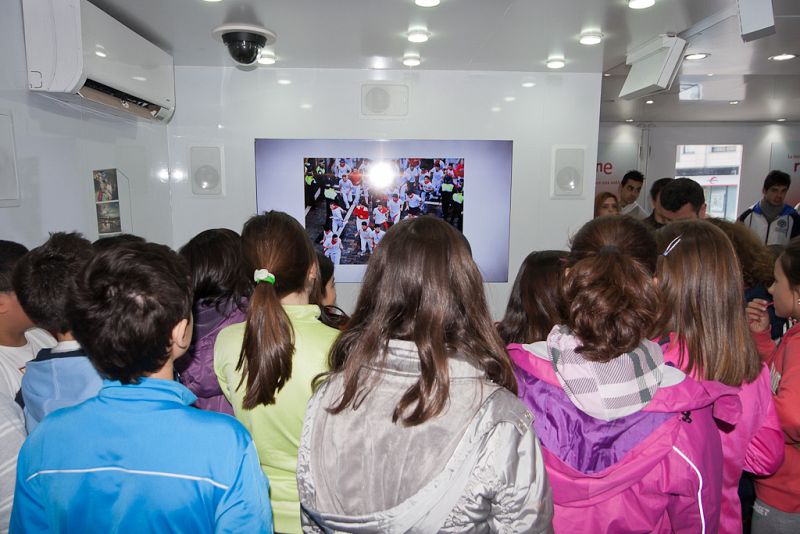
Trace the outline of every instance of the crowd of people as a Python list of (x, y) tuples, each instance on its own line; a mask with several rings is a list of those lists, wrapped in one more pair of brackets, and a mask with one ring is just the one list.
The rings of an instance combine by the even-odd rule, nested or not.
[[(795, 215), (778, 206), (790, 184), (773, 171), (764, 182), (764, 198), (736, 223), (706, 218), (702, 187), (687, 179), (656, 180), (652, 188), (653, 214), (631, 208), (645, 180), (639, 173), (625, 176), (620, 195), (627, 209), (598, 196), (597, 216), (572, 235), (568, 251), (532, 251), (517, 273), (503, 319), (492, 322), (481, 276), (466, 239), (452, 224), (431, 215), (388, 221), (379, 245), (373, 247), (352, 316), (337, 308), (333, 257), (317, 249), (300, 222), (276, 210), (251, 217), (239, 233), (226, 229), (204, 230), (177, 251), (125, 234), (89, 242), (78, 234), (58, 232), (35, 249), (0, 240), (0, 527), (16, 532), (567, 532), (800, 532), (800, 336), (800, 238), (793, 239)], [(349, 200), (353, 209), (365, 202), (363, 188)], [(376, 225), (374, 209), (361, 226)]]

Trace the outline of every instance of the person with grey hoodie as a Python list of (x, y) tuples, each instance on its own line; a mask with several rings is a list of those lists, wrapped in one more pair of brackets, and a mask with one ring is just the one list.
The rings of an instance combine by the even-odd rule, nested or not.
[(304, 532), (400, 532), (552, 532), (552, 497), (539, 444), (532, 428), (532, 415), (516, 397), (517, 387), (512, 367), (490, 319), (480, 274), (464, 239), (449, 223), (426, 216), (406, 220), (391, 228), (371, 258), (352, 320), (330, 350), (331, 371), (320, 382), (307, 408), (298, 456), (297, 475)]

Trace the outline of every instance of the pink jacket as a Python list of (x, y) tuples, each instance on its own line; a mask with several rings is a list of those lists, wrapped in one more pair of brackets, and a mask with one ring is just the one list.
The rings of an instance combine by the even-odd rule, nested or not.
[[(780, 467), (784, 459), (784, 441), (779, 421), (772, 397), (770, 386), (770, 373), (766, 366), (762, 364), (762, 371), (755, 381), (742, 385), (738, 394), (742, 407), (742, 415), (734, 427), (720, 425), (718, 429), (720, 434), (723, 456), (723, 477), (722, 500), (719, 533), (739, 534), (742, 532), (741, 504), (738, 494), (738, 485), (743, 470), (762, 476), (771, 475)], [(671, 334), (669, 344), (662, 346), (665, 361), (684, 368), (687, 360), (680, 357), (679, 345), (674, 335)]]
[(736, 389), (714, 382), (696, 382), (676, 369), (666, 371), (674, 385), (662, 385), (642, 411), (611, 421), (594, 419), (576, 408), (560, 386), (550, 361), (538, 356), (547, 350), (539, 343), (531, 345), (509, 344), (508, 351), (517, 369), (519, 396), (534, 414), (534, 428), (540, 440), (553, 493), (554, 507), (553, 527), (556, 532), (714, 533), (718, 531), (722, 480), (722, 454), (715, 419), (731, 423), (738, 419), (740, 410)]

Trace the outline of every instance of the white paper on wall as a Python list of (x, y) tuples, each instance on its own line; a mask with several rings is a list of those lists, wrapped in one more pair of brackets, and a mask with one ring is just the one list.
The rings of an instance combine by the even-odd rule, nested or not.
[(19, 185), (16, 167), (15, 152), (15, 147), (12, 118), (10, 114), (4, 114), (0, 113), (0, 207), (7, 206), (15, 206), (19, 204)]
[(772, 143), (769, 170), (781, 170), (788, 173), (793, 181), (786, 198), (785, 202), (793, 206), (800, 202), (800, 142), (795, 141), (783, 143)]

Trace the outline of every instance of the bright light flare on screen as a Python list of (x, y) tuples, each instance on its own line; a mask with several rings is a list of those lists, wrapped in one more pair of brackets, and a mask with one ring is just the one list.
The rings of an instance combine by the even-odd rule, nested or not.
[(387, 188), (393, 182), (395, 175), (395, 169), (388, 163), (384, 161), (376, 163), (370, 167), (369, 175), (369, 180), (376, 188), (383, 189)]

